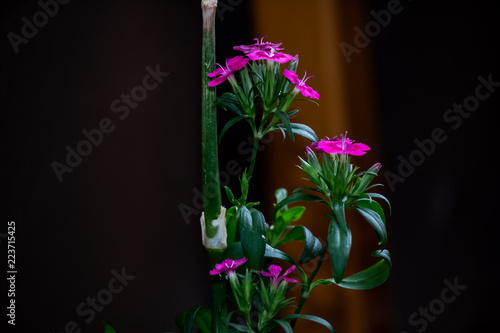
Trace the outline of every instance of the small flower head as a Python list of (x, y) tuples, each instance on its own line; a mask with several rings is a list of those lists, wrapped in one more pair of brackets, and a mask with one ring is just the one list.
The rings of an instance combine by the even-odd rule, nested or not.
[(305, 83), (309, 78), (314, 77), (312, 76), (306, 77), (307, 73), (306, 71), (305, 74), (302, 80), (300, 79), (296, 73), (287, 69), (285, 69), (283, 75), (287, 78), (294, 84), (296, 85), (295, 88), (301, 92), (304, 97), (319, 99), (319, 93), (315, 91), (309, 86)]
[(216, 86), (223, 82), (227, 79), (234, 80), (234, 72), (239, 70), (244, 67), (248, 63), (249, 59), (242, 56), (238, 56), (226, 59), (226, 68), (217, 63), (216, 65), (220, 67), (215, 70), (207, 75), (210, 77), (220, 76), (215, 79), (209, 82), (208, 85), (212, 87)]
[(260, 39), (256, 38), (253, 39), (257, 42), (249, 46), (245, 45), (235, 46), (232, 48), (235, 50), (244, 52), (245, 54), (249, 53), (253, 51), (264, 51), (269, 52), (274, 49), (275, 50), (283, 50), (283, 48), (279, 48), (279, 47), (282, 43), (263, 42), (263, 39), (267, 37), (266, 35), (259, 40)]
[(271, 284), (275, 286), (277, 286), (283, 281), (294, 283), (297, 283), (298, 281), (294, 279), (287, 277), (295, 268), (296, 266), (294, 265), (287, 269), (283, 275), (279, 276), (282, 270), (283, 269), (279, 266), (275, 265), (270, 265), (269, 268), (269, 272), (257, 271), (259, 273), (263, 275), (264, 276), (270, 277)]
[(244, 258), (236, 260), (228, 259), (225, 260), (221, 263), (216, 264), (214, 269), (210, 271), (210, 275), (215, 275), (223, 273), (229, 274), (227, 275), (235, 274), (237, 268), (245, 263), (248, 260), (245, 258)]
[(271, 49), (267, 51), (261, 50), (256, 50), (252, 51), (246, 55), (253, 61), (261, 60), (265, 60), (272, 61), (280, 63), (286, 63), (291, 60), (294, 59), (294, 56), (280, 52), (277, 52), (275, 48), (271, 48)]
[(354, 140), (350, 140), (347, 136), (347, 132), (343, 135), (341, 135), (341, 140), (336, 137), (332, 139), (327, 138), (311, 144), (311, 147), (316, 149), (319, 152), (334, 154), (343, 154), (356, 156), (360, 156), (365, 154), (370, 148), (366, 145), (362, 143), (354, 143)]

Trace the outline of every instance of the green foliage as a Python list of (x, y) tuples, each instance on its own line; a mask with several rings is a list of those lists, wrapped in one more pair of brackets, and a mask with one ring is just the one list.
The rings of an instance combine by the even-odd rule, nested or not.
[(249, 266), (254, 269), (260, 269), (261, 267), (266, 245), (266, 223), (263, 214), (259, 211), (253, 208), (248, 209), (244, 206), (239, 209), (239, 230), (241, 243), (243, 252), (248, 261)]
[(107, 322), (103, 321), (104, 331), (106, 333), (116, 333), (116, 332)]

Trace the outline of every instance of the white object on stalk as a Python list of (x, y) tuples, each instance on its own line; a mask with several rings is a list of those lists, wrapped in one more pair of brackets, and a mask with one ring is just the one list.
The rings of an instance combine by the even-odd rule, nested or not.
[(225, 215), (226, 211), (225, 207), (221, 207), (221, 212), (217, 219), (210, 222), (212, 229), (216, 230), (215, 236), (208, 238), (205, 232), (205, 220), (204, 213), (203, 211), (200, 219), (202, 235), (202, 243), (205, 248), (210, 249), (227, 249), (227, 232)]

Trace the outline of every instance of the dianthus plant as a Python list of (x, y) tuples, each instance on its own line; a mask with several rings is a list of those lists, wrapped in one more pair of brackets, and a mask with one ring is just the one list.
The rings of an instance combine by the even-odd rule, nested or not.
[[(265, 333), (277, 328), (292, 333), (297, 320), (308, 320), (324, 326), (326, 330), (333, 332), (332, 324), (317, 316), (301, 313), (304, 304), (316, 287), (329, 285), (358, 290), (375, 288), (387, 280), (391, 269), (391, 260), (386, 248), (387, 238), (384, 209), (376, 200), (389, 202), (384, 196), (371, 190), (379, 184), (371, 184), (381, 167), (379, 162), (364, 172), (351, 163), (351, 157), (359, 158), (371, 150), (368, 146), (348, 138), (346, 133), (330, 138), (319, 139), (309, 126), (290, 120), (300, 110), (292, 104), (299, 98), (317, 103), (321, 95), (311, 86), (305, 70), (298, 70), (299, 56), (287, 54), (281, 44), (265, 41), (265, 37), (255, 40), (254, 44), (234, 46), (235, 56), (215, 64), (214, 20), (216, 7), (210, 6), (211, 1), (203, 1), (204, 17), (202, 68), (202, 147), (204, 211), (201, 217), (202, 240), (210, 258), (207, 273), (211, 283), (212, 302), (211, 306), (196, 306), (175, 317), (180, 332), (192, 332), (195, 326), (204, 333), (234, 332)], [(290, 194), (283, 188), (275, 190), (276, 202), (271, 216), (266, 217), (258, 208), (258, 202), (248, 202), (248, 194), (260, 142), (266, 134), (278, 130), (293, 141), (297, 134), (312, 142), (305, 149), (305, 155), (297, 159), (310, 185), (296, 189)], [(239, 176), (241, 186), (236, 190), (226, 187), (221, 192), (218, 171), (218, 144), (226, 132), (239, 122), (246, 122), (253, 134), (253, 152), (249, 164)], [(374, 230), (379, 247), (372, 255), (377, 258), (372, 266), (350, 276), (345, 276), (352, 240), (351, 231), (346, 219), (346, 210), (352, 210), (362, 216)], [(305, 225), (298, 224), (306, 208), (296, 203), (325, 204), (329, 212), (319, 223), (328, 223), (328, 234), (318, 237)], [(298, 259), (282, 251), (282, 246), (290, 242), (302, 242), (302, 253)], [(216, 110), (231, 112), (235, 115), (219, 132), (217, 128)], [(332, 277), (325, 279), (315, 278), (323, 262), (330, 262)], [(228, 83), (232, 91), (216, 97), (215, 87)], [(293, 286), (301, 289), (298, 300), (289, 296), (289, 289)], [(223, 191), (232, 207), (221, 207)], [(280, 316), (286, 307), (288, 315)]]
[[(278, 327), (291, 333), (298, 319), (312, 321), (333, 332), (331, 324), (316, 315), (301, 313), (304, 304), (316, 287), (330, 285), (359, 290), (371, 289), (380, 285), (389, 277), (391, 262), (386, 246), (387, 238), (384, 210), (377, 200), (388, 202), (385, 197), (370, 190), (380, 184), (371, 184), (381, 167), (379, 162), (364, 172), (351, 163), (351, 157), (358, 158), (371, 149), (365, 144), (358, 143), (347, 137), (347, 132), (332, 138), (319, 139), (309, 126), (290, 120), (300, 110), (293, 105), (298, 98), (318, 103), (320, 96), (310, 83), (306, 70), (298, 70), (299, 56), (287, 53), (281, 43), (265, 41), (266, 37), (255, 39), (253, 44), (234, 46), (235, 56), (216, 63), (208, 49), (215, 46), (205, 28), (204, 38), (202, 96), (210, 96), (203, 105), (203, 160), (210, 161), (203, 166), (204, 183), (206, 204), (201, 219), (202, 238), (210, 258), (209, 274), (212, 285), (212, 306), (197, 306), (177, 316), (178, 327), (183, 332), (191, 332), (195, 324), (203, 332), (268, 332)], [(299, 158), (300, 166), (311, 186), (296, 189), (289, 195), (285, 189), (274, 190), (276, 198), (272, 215), (267, 217), (258, 209), (258, 202), (249, 202), (248, 195), (260, 140), (272, 131), (280, 131), (294, 141), (296, 134), (312, 141), (305, 149), (305, 156)], [(220, 205), (221, 199), (214, 200), (213, 188), (219, 188), (217, 169), (217, 146), (227, 132), (239, 121), (249, 125), (253, 138), (253, 152), (248, 165), (240, 175), (240, 186), (237, 190), (223, 187), (230, 206), (227, 210)], [(352, 240), (345, 212), (349, 209), (359, 213), (374, 230), (379, 249), (371, 254), (378, 259), (373, 265), (353, 275), (345, 276)], [(317, 237), (304, 225), (298, 224), (306, 208), (298, 202), (310, 202), (327, 206), (330, 213), (321, 218), (328, 224), (328, 234)], [(302, 253), (298, 259), (282, 251), (282, 246), (290, 242), (303, 242)], [(216, 109), (235, 114), (219, 132), (216, 128)], [(323, 262), (330, 262), (332, 277), (318, 280), (316, 276)], [(215, 98), (215, 87), (227, 84), (232, 89)], [(294, 286), (301, 289), (298, 299), (290, 297), (289, 289)], [(212, 133), (211, 142), (207, 142), (208, 132)], [(288, 315), (280, 315), (286, 307)]]

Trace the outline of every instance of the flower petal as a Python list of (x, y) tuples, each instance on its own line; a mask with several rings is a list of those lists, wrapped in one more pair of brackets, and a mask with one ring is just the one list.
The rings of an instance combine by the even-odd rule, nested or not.
[(280, 266), (274, 265), (270, 265), (269, 268), (269, 272), (275, 276), (275, 277), (279, 276), (280, 273), (282, 269)]
[(284, 76), (288, 79), (294, 84), (298, 85), (301, 81), (296, 73), (296, 72), (291, 71), (287, 69), (285, 69), (283, 73)]
[(286, 277), (282, 277), (282, 279), (288, 282), (293, 283), (297, 283), (298, 281), (294, 279)]

